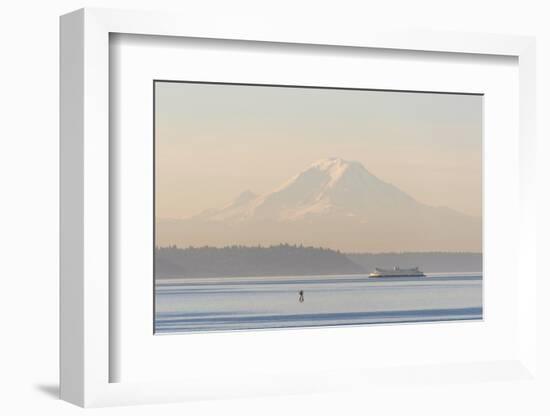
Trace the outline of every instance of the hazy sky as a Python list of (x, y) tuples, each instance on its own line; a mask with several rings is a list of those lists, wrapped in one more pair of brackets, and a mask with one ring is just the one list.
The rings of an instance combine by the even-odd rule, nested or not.
[(269, 192), (317, 160), (332, 157), (359, 161), (373, 174), (406, 192), (421, 202), (435, 206), (446, 206), (467, 214), (481, 216), (482, 179), (482, 96), (315, 89), (156, 82), (156, 206), (158, 218), (183, 218), (209, 208), (222, 207), (246, 189), (258, 193)]

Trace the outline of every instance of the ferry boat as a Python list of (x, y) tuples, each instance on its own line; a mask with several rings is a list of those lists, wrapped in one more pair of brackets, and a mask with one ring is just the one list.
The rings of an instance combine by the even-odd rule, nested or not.
[(404, 268), (402, 269), (396, 266), (392, 269), (375, 268), (375, 271), (370, 273), (368, 276), (372, 278), (393, 277), (425, 277), (425, 274), (421, 271), (420, 271), (418, 267), (410, 268)]

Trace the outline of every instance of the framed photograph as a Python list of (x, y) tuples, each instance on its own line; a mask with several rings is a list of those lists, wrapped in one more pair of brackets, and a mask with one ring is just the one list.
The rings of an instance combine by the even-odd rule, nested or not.
[(86, 9), (61, 17), (61, 397), (81, 407), (355, 389), (376, 389), (379, 383), (417, 383), (437, 376), (442, 380), (527, 380), (535, 374), (536, 269), (533, 261), (536, 223), (532, 185), (534, 177), (534, 39), (522, 37), (465, 34), (385, 33), (340, 34), (289, 30), (256, 21), (219, 22), (206, 29), (188, 16)]
[(387, 91), (344, 88), (215, 83), (154, 80), (155, 165), (155, 334), (204, 331), (482, 319), (482, 94)]

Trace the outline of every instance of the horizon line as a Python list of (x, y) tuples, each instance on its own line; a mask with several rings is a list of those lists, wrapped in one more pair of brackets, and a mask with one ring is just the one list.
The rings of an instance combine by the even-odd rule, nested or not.
[(483, 255), (483, 251), (469, 251), (465, 250), (461, 251), (443, 251), (439, 250), (425, 251), (389, 251), (371, 252), (367, 251), (347, 252), (342, 250), (319, 246), (307, 246), (302, 244), (278, 243), (279, 244), (263, 245), (242, 245), (238, 244), (221, 246), (207, 245), (197, 246), (189, 245), (185, 247), (181, 247), (175, 244), (164, 246), (155, 245), (155, 250), (166, 249), (191, 250), (208, 249), (214, 249), (219, 250), (235, 248), (270, 249), (268, 248), (285, 247), (323, 250), (337, 252), (347, 255), (357, 255), (366, 254), (373, 255), (402, 254), (476, 254)]

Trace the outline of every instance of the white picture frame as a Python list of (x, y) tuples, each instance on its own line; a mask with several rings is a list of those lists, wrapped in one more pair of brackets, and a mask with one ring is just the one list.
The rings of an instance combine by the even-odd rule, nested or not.
[[(242, 21), (215, 20), (207, 27), (190, 16), (170, 14), (99, 9), (83, 9), (61, 17), (61, 340), (61, 398), (81, 406), (99, 406), (188, 400), (198, 398), (232, 397), (287, 392), (319, 392), (341, 388), (340, 375), (332, 380), (304, 383), (306, 379), (283, 373), (264, 381), (253, 380), (229, 385), (223, 379), (218, 383), (194, 377), (176, 381), (113, 382), (110, 367), (118, 358), (111, 346), (115, 334), (110, 323), (114, 291), (109, 278), (114, 264), (109, 251), (112, 221), (110, 217), (110, 173), (113, 169), (109, 143), (109, 36), (114, 33), (320, 45), (339, 47), (374, 48), (468, 54), (503, 55), (517, 58), (519, 67), (519, 184), (518, 265), (524, 273), (517, 292), (518, 318), (518, 353), (505, 360), (457, 364), (444, 362), (438, 366), (419, 366), (417, 376), (431, 378), (434, 371), (473, 382), (480, 381), (470, 377), (472, 369), (495, 373), (509, 379), (522, 380), (536, 375), (536, 302), (535, 234), (536, 228), (534, 187), (535, 97), (535, 41), (531, 37), (453, 33), (380, 32), (365, 30), (360, 33), (305, 32), (243, 17)], [(388, 377), (386, 368), (353, 375), (353, 383), (360, 385)], [(394, 368), (390, 374), (404, 376)]]

